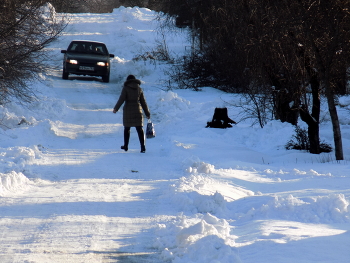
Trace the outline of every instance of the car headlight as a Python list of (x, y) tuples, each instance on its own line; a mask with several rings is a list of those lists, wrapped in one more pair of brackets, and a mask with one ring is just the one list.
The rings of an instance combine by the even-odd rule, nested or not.
[(108, 66), (108, 63), (104, 62), (97, 62), (97, 65), (100, 66)]
[(76, 60), (69, 60), (68, 58), (67, 62), (71, 64), (78, 64), (78, 61)]

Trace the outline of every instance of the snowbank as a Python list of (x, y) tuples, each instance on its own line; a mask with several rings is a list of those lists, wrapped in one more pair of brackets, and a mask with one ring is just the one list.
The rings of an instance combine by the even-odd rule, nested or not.
[(259, 203), (258, 207), (253, 207), (244, 213), (236, 214), (233, 218), (245, 221), (255, 219), (253, 220), (272, 219), (279, 219), (309, 223), (346, 223), (350, 221), (349, 199), (342, 194), (329, 194), (331, 195), (306, 198), (297, 198), (292, 195), (285, 197), (278, 196), (272, 197), (266, 202)]
[(201, 215), (199, 214), (195, 217), (190, 218), (183, 215), (180, 215), (167, 225), (159, 225), (157, 232), (158, 237), (154, 245), (154, 246), (162, 251), (161, 257), (165, 262), (170, 261), (176, 263), (198, 263), (202, 262), (219, 263), (228, 262), (232, 263), (241, 262), (234, 247), (235, 239), (237, 237), (230, 235), (231, 229), (229, 224), (226, 220), (220, 219), (208, 213)]
[(14, 171), (12, 171), (8, 173), (0, 173), (0, 196), (3, 196), (10, 193), (14, 193), (18, 190), (24, 190), (27, 186), (31, 184), (29, 179), (22, 173), (20, 172), (18, 173)]

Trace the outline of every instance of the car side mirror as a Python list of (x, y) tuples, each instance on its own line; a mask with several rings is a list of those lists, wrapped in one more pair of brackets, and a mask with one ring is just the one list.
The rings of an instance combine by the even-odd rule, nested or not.
[(61, 50), (61, 53), (66, 53), (68, 51), (64, 50)]
[(109, 54), (109, 57), (114, 58), (115, 57), (114, 54)]

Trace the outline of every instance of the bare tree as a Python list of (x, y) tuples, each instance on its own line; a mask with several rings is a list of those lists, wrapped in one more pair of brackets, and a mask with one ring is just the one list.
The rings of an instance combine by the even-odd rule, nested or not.
[[(343, 152), (340, 126), (336, 108), (336, 104), (335, 100), (336, 94), (339, 90), (339, 83), (344, 81), (347, 77), (344, 73), (348, 67), (350, 43), (350, 2), (341, 0), (317, 1), (306, 0), (302, 1), (293, 1), (289, 7), (290, 13), (289, 20), (293, 30), (292, 32), (298, 42), (294, 43), (302, 46), (306, 57), (308, 58), (310, 66), (314, 71), (320, 83), (327, 100), (333, 128), (335, 150), (336, 160), (343, 160)], [(291, 18), (297, 16), (297, 20)]]
[[(336, 110), (335, 97), (338, 92), (344, 93), (350, 50), (350, 2), (346, 0), (302, 0), (298, 1), (290, 0), (276, 1), (272, 0), (260, 1), (253, 0), (217, 1), (204, 0), (198, 2), (194, 0), (184, 0), (185, 4), (193, 4), (191, 10), (195, 10), (192, 17), (195, 21), (201, 51), (198, 62), (206, 62), (201, 73), (207, 73), (198, 76), (211, 80), (229, 92), (235, 91), (234, 87), (248, 87), (253, 83), (258, 84), (257, 94), (265, 94), (264, 88), (274, 87), (274, 110), (276, 118), (296, 124), (299, 115), (309, 126), (309, 136), (313, 146), (312, 153), (319, 153), (319, 135), (320, 94), (326, 95), (333, 128), (336, 160), (343, 160), (340, 126)], [(304, 98), (310, 88), (313, 97), (311, 106), (306, 104)], [(186, 67), (190, 70), (201, 68), (199, 66)], [(196, 78), (199, 84), (204, 82)], [(249, 83), (245, 82), (248, 76)], [(191, 61), (192, 65), (197, 62)]]
[(23, 102), (28, 102), (32, 100), (35, 94), (28, 84), (42, 72), (46, 71), (45, 58), (45, 53), (41, 51), (49, 44), (56, 39), (65, 27), (65, 22), (61, 18), (56, 16), (53, 7), (44, 0), (29, 1), (5, 0), (2, 5), (0, 11), (0, 67), (3, 72), (3, 79), (0, 83), (0, 104), (15, 98)]
[[(350, 47), (350, 1), (334, 1), (318, 3), (319, 4), (308, 9), (304, 9), (307, 14), (309, 14), (308, 19), (304, 26), (305, 30), (305, 38), (310, 49), (310, 54), (314, 59), (314, 64), (324, 87), (328, 103), (328, 106), (333, 126), (336, 160), (344, 160), (340, 126), (336, 108), (335, 96), (337, 80), (348, 66)], [(316, 19), (310, 18), (316, 13), (320, 15)]]
[(121, 1), (117, 0), (83, 0), (83, 5), (82, 5), (86, 12), (101, 13), (111, 13), (113, 10), (113, 8), (119, 7)]

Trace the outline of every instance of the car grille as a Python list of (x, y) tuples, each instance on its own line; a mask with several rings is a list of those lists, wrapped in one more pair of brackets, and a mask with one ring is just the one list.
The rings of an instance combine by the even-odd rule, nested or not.
[(86, 62), (80, 62), (79, 60), (79, 65), (81, 66), (85, 66), (94, 67), (96, 63)]

